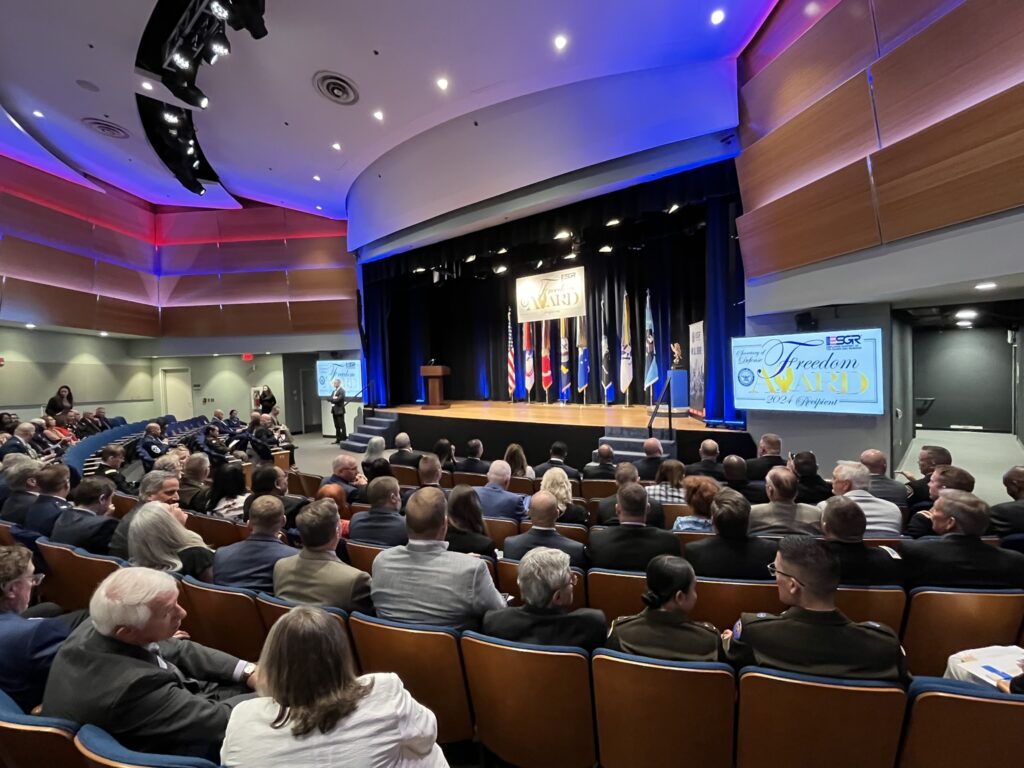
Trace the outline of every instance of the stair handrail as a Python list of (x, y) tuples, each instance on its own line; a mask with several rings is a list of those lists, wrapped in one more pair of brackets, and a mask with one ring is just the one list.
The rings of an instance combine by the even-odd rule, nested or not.
[[(665, 403), (666, 395), (670, 393), (672, 381), (670, 376), (663, 388), (660, 396), (652, 411), (647, 425), (648, 437), (653, 437), (653, 424), (659, 413), (661, 406)], [(668, 411), (668, 417), (669, 423), (668, 427), (670, 435), (674, 436), (673, 425), (673, 412), (670, 404)]]

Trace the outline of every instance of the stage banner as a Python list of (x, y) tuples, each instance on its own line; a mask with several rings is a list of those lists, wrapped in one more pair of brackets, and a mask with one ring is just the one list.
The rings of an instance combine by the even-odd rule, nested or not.
[(689, 413), (693, 416), (703, 419), (705, 414), (705, 351), (704, 322), (700, 321), (689, 326), (689, 357), (690, 361), (689, 376)]
[(516, 284), (517, 318), (520, 323), (532, 321), (542, 321), (586, 316), (585, 295), (585, 282), (584, 267), (578, 266), (569, 269), (518, 278)]

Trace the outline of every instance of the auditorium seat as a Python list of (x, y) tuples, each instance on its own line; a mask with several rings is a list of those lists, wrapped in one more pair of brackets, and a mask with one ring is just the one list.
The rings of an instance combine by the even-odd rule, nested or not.
[[(517, 580), (519, 561), (501, 558), (496, 563), (497, 585), (499, 591), (507, 593), (515, 599), (514, 605), (522, 605), (522, 599)], [(570, 570), (578, 575), (578, 582), (573, 589), (573, 602), (571, 607), (572, 611), (587, 606), (586, 575), (582, 569), (576, 568)]]
[(595, 479), (583, 479), (581, 482), (581, 495), (585, 498), (589, 499), (596, 498), (604, 498), (616, 494), (618, 489), (618, 485), (615, 480)]
[(300, 481), (300, 486), (301, 490), (296, 494), (311, 498), (315, 498), (323, 480), (323, 476), (301, 472), (294, 472), (289, 475), (297, 475)]
[(519, 494), (530, 495), (534, 494), (534, 480), (524, 477), (511, 477), (509, 482), (508, 491)]
[(463, 484), (475, 487), (481, 487), (487, 485), (487, 475), (477, 473), (459, 472), (457, 471), (453, 473), (453, 484), (458, 485)]
[(747, 666), (740, 671), (737, 752), (736, 768), (856, 768), (894, 766), (897, 754), (906, 704), (906, 691), (897, 684), (875, 681), (862, 681), (812, 676)]
[(451, 628), (420, 625), (412, 626), (382, 619), (355, 612), (349, 618), (348, 625), (363, 673), (392, 672), (397, 674), (414, 699), (431, 710), (437, 718), (438, 728), (437, 742), (444, 743), (472, 740), (474, 734), (474, 726), (459, 647), (459, 633)]
[(245, 477), (245, 487), (250, 490), (252, 486), (253, 464), (249, 461), (242, 463), (243, 472)]
[(1006, 766), (1018, 764), (1024, 754), (1024, 696), (1004, 694), (991, 687), (962, 681), (920, 676), (912, 682), (908, 692), (911, 704), (898, 768), (935, 768), (939, 766)]
[(676, 518), (686, 516), (692, 514), (691, 508), (686, 504), (667, 504), (662, 504), (664, 516), (664, 526), (668, 531), (673, 529)]
[(848, 587), (840, 586), (836, 594), (836, 606), (842, 613), (855, 622), (874, 621), (888, 626), (898, 634), (901, 628), (906, 604), (906, 594), (900, 586), (856, 587)]
[(298, 472), (289, 472), (287, 475), (287, 491), (289, 494), (300, 495), (307, 495), (305, 492), (302, 478)]
[(1019, 533), (1006, 536), (1001, 539), (1001, 546), (1002, 548), (1024, 553), (1024, 533)]
[(75, 748), (74, 736), (78, 726), (72, 722), (56, 718), (41, 717), (25, 714), (16, 703), (5, 693), (0, 690), (0, 763), (7, 768), (37, 768), (41, 766), (84, 768), (88, 765)]
[(866, 535), (863, 539), (864, 544), (868, 546), (878, 547), (883, 546), (889, 547), (893, 549), (899, 549), (901, 543), (912, 540), (908, 537), (887, 537), (883, 536), (875, 537)]
[(1016, 643), (1024, 614), (1024, 590), (981, 590), (919, 587), (910, 592), (906, 623), (902, 633), (902, 642), (906, 652), (908, 669), (912, 675), (927, 675), (940, 676), (944, 673), (949, 656), (960, 651), (992, 645), (1012, 645)]
[(418, 470), (414, 467), (404, 466), (406, 465), (391, 464), (391, 470), (392, 474), (400, 485), (419, 487), (420, 483)]
[(605, 768), (632, 768), (636, 766), (700, 766), (704, 768), (728, 768), (732, 767), (736, 693), (736, 683), (732, 668), (728, 664), (713, 662), (673, 662), (600, 649), (593, 654), (592, 664), (595, 708), (601, 766)]
[(113, 516), (119, 519), (123, 518), (126, 514), (139, 504), (139, 500), (135, 497), (119, 493), (114, 493), (111, 498), (111, 502), (114, 508)]
[(641, 572), (635, 572), (596, 568), (588, 571), (586, 580), (588, 605), (604, 612), (609, 625), (618, 617), (640, 613), (645, 607), (641, 598), (646, 589), (646, 575)]
[(0, 524), (0, 546), (16, 546), (18, 542), (14, 537), (11, 530), (12, 523), (4, 522)]
[(365, 542), (350, 540), (346, 542), (346, 547), (350, 564), (354, 567), (371, 575), (373, 562), (378, 555), (387, 548)]
[(679, 542), (682, 554), (685, 558), (685, 546), (690, 543), (702, 540), (710, 536), (717, 535), (713, 533), (709, 533), (689, 531), (679, 531), (677, 532), (673, 532)]
[(981, 541), (993, 547), (999, 548), (1003, 544), (1000, 538), (996, 536), (981, 536)]
[(494, 518), (485, 516), (483, 520), (487, 534), (496, 544), (497, 549), (503, 549), (504, 540), (508, 537), (517, 535), (519, 532), (519, 522), (506, 518)]
[(276, 450), (272, 450), (271, 452), (274, 465), (286, 473), (290, 472), (291, 466), (290, 455), (288, 451)]
[(257, 661), (266, 636), (266, 629), (256, 604), (256, 593), (250, 590), (205, 584), (188, 575), (181, 582), (190, 615), (192, 640), (223, 651), (248, 661)]
[(440, 487), (450, 489), (454, 487), (454, 484), (452, 476), (452, 472), (447, 470), (442, 470), (439, 482)]
[[(84, 765), (94, 768), (216, 768), (216, 764), (202, 758), (165, 755), (138, 752), (125, 748), (112, 736), (101, 728), (91, 725), (85, 725), (78, 732), (73, 741), (80, 759), (84, 759)], [(55, 766), (62, 766), (62, 763), (51, 763)]]
[(353, 517), (360, 512), (368, 511), (371, 509), (371, 505), (366, 503), (352, 503), (348, 505), (350, 512)]
[(581, 648), (524, 644), (491, 638), (468, 630), (462, 636), (461, 647), (480, 743), (503, 760), (524, 768), (555, 766), (562, 768), (592, 768), (596, 761), (595, 737), (592, 713), (592, 693), (588, 653)]
[(690, 616), (691, 620), (709, 622), (720, 630), (730, 629), (743, 612), (756, 613), (779, 613), (785, 610), (786, 606), (782, 604), (778, 596), (778, 587), (774, 581), (735, 580), (708, 578), (698, 578), (696, 587), (698, 596), (696, 605)]
[(229, 520), (218, 518), (203, 514), (187, 512), (185, 527), (201, 536), (206, 544), (215, 549), (237, 543), (249, 537), (250, 531), (249, 526)]
[(341, 519), (351, 519), (352, 514), (347, 501), (347, 494), (342, 486), (334, 483), (330, 483), (319, 488), (316, 494), (316, 499), (329, 498), (335, 501)]
[(52, 542), (44, 536), (36, 541), (37, 547), (47, 566), (47, 576), (41, 587), (41, 596), (46, 600), (60, 605), (65, 611), (69, 611), (87, 608), (94, 590), (107, 576), (119, 569), (123, 562), (116, 558), (89, 554), (83, 550)]

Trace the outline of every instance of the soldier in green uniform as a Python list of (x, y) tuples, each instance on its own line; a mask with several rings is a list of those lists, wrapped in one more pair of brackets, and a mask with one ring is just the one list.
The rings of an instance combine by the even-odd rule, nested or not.
[(895, 630), (876, 622), (854, 623), (835, 607), (835, 596), (840, 574), (839, 560), (823, 543), (809, 536), (789, 536), (782, 539), (774, 562), (768, 566), (777, 583), (781, 601), (791, 607), (780, 615), (744, 613), (731, 631), (723, 632), (729, 660), (738, 668), (748, 665), (758, 665), (797, 673), (854, 679), (909, 682), (904, 654)]
[(690, 564), (681, 557), (667, 554), (655, 556), (649, 563), (646, 572), (648, 589), (642, 598), (647, 607), (641, 614), (615, 619), (605, 647), (627, 653), (675, 661), (718, 661), (723, 659), (724, 654), (718, 629), (711, 624), (691, 621), (688, 617), (696, 603), (695, 574)]

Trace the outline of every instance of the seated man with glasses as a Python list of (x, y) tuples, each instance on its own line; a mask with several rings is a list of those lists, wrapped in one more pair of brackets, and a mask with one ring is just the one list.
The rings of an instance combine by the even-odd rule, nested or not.
[(517, 579), (524, 606), (490, 611), (483, 618), (482, 633), (503, 639), (526, 643), (583, 647), (588, 652), (604, 645), (607, 634), (607, 625), (603, 612), (592, 608), (572, 610), (574, 586), (578, 583), (578, 574), (570, 569), (570, 556), (563, 551), (546, 547), (538, 547), (526, 553), (520, 562)]
[(733, 628), (722, 633), (728, 657), (737, 669), (750, 665), (758, 665), (797, 673), (854, 679), (908, 682), (904, 654), (897, 635), (892, 629), (876, 622), (854, 623), (834, 606), (840, 574), (839, 559), (820, 541), (808, 536), (788, 536), (781, 539), (775, 561), (767, 565), (769, 573), (776, 579), (780, 601), (790, 607), (780, 615), (744, 613)]

